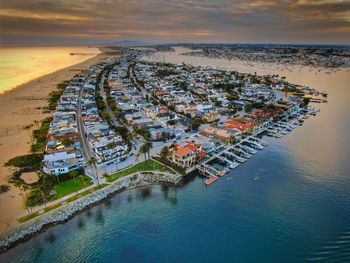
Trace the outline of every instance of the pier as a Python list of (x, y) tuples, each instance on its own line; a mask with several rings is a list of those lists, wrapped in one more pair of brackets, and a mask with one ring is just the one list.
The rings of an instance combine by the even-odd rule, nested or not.
[(250, 144), (255, 146), (256, 148), (260, 150), (264, 149), (264, 147), (258, 143), (254, 141), (248, 139), (248, 140), (245, 141)]
[(244, 150), (245, 149), (240, 148), (239, 144), (238, 146), (233, 148), (234, 151), (240, 153), (244, 158), (248, 159), (252, 157), (253, 155)]
[(231, 152), (230, 150), (235, 150), (231, 148), (231, 149), (228, 150), (223, 152), (223, 154), (226, 154), (231, 156), (235, 158), (234, 159), (238, 160), (237, 161), (242, 163), (246, 161), (247, 160)]

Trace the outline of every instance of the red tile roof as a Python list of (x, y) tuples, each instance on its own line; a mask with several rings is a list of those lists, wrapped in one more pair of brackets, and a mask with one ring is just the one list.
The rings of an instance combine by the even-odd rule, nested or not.
[(176, 150), (176, 154), (178, 157), (182, 157), (187, 155), (191, 153), (192, 151), (191, 149), (185, 146), (183, 147), (181, 147)]
[(182, 157), (187, 155), (196, 151), (200, 148), (200, 145), (195, 144), (191, 142), (187, 142), (187, 145), (183, 146), (178, 146), (178, 148), (176, 150), (176, 154), (178, 157)]
[(258, 123), (254, 120), (241, 117), (239, 117), (232, 120), (226, 121), (224, 125), (225, 125), (225, 128), (233, 129), (237, 129), (243, 132), (244, 131), (250, 130), (254, 128)]
[(206, 156), (206, 152), (204, 150), (200, 152), (197, 156), (199, 158), (204, 158)]
[(170, 92), (168, 91), (156, 91), (155, 94), (156, 95), (158, 96), (170, 94)]

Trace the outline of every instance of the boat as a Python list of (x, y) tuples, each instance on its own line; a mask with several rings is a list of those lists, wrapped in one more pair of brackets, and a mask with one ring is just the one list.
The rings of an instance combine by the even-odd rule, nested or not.
[(233, 163), (235, 164), (230, 164), (229, 168), (232, 169), (234, 169), (238, 166), (240, 165), (237, 163)]
[(218, 176), (222, 177), (223, 176), (227, 173), (228, 173), (229, 170), (225, 168), (225, 169), (219, 172), (218, 171)]

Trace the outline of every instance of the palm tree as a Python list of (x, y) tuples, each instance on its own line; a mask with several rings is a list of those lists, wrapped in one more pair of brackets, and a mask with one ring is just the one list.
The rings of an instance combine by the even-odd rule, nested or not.
[(46, 192), (50, 189), (50, 185), (48, 184), (47, 183), (46, 179), (50, 176), (44, 173), (41, 176), (41, 177), (37, 183), (36, 184), (37, 187), (31, 190), (34, 191), (38, 191), (40, 195), (42, 200), (44, 202), (44, 206), (46, 209), (47, 205), (47, 200), (45, 195), (45, 191)]
[[(75, 186), (76, 186), (76, 180), (76, 177), (80, 174), (75, 170), (74, 170), (70, 172), (69, 175), (69, 176), (73, 178)], [(78, 194), (77, 186), (76, 189), (76, 194)]]
[(135, 135), (131, 132), (130, 131), (127, 135), (126, 139), (128, 140), (126, 141), (130, 141), (129, 142), (133, 140), (134, 136)]
[(20, 193), (20, 194), (22, 197), (24, 203), (28, 211), (28, 214), (30, 214), (30, 210), (28, 206), (26, 204), (26, 199), (24, 195), (25, 195), (24, 187), (23, 182), (22, 180), (17, 180), (14, 182), (14, 186), (19, 189)]
[(112, 142), (108, 145), (112, 148), (116, 148), (114, 147), (118, 146), (118, 143), (114, 141)]
[(34, 120), (34, 125), (35, 123), (36, 128), (40, 128), (38, 127), (39, 125), (39, 121), (38, 120)]
[(168, 156), (169, 156), (170, 152), (168, 147), (166, 146), (164, 147), (163, 147), (160, 153), (160, 159), (164, 161), (166, 161)]
[(147, 146), (145, 146), (147, 150), (148, 155), (148, 159), (150, 159), (150, 151), (153, 147), (153, 143), (152, 142), (147, 140), (145, 144)]
[(229, 141), (230, 144), (234, 144), (236, 142), (236, 138), (234, 136), (230, 136)]
[(43, 190), (41, 187), (42, 187), (41, 185), (38, 189), (41, 195), (42, 199), (44, 202), (44, 206), (46, 209), (47, 205), (47, 201)]
[(148, 145), (144, 144), (140, 147), (139, 152), (139, 154), (143, 154), (144, 156), (144, 161), (146, 161), (146, 156), (148, 149), (147, 151), (147, 146)]
[(26, 129), (29, 135), (29, 136), (31, 143), (32, 144), (33, 144), (33, 140), (32, 135), (30, 131), (31, 127), (32, 129), (33, 124), (31, 124), (24, 127), (24, 129)]
[(136, 162), (139, 163), (140, 159), (140, 152), (137, 152), (135, 156)]
[(99, 183), (99, 179), (98, 174), (97, 167), (96, 165), (97, 161), (95, 157), (91, 157), (89, 161), (87, 162), (91, 165), (92, 165), (94, 173), (95, 173), (95, 177), (97, 180), (98, 187), (100, 185)]

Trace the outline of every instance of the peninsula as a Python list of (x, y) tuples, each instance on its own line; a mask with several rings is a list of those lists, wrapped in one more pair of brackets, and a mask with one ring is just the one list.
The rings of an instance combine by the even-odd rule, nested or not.
[[(292, 84), (277, 75), (262, 76), (207, 67), (197, 67), (187, 64), (177, 64), (153, 62), (143, 59), (155, 52), (173, 50), (167, 46), (156, 46), (146, 49), (122, 47), (114, 47), (104, 54), (104, 58), (76, 74), (73, 78), (58, 85), (58, 90), (49, 94), (46, 119), (28, 126), (27, 130), (31, 135), (31, 154), (11, 158), (5, 165), (15, 167), (8, 181), (18, 189), (28, 210), (16, 216), (19, 222), (25, 222), (25, 227), (20, 227), (21, 233), (11, 230), (4, 238), (3, 246), (8, 247), (36, 232), (52, 222), (43, 215), (65, 210), (65, 206), (78, 202), (80, 208), (92, 204), (83, 200), (107, 187), (120, 191), (121, 187), (110, 187), (125, 177), (150, 173), (158, 178), (162, 174), (170, 177), (165, 182), (179, 183), (180, 177), (197, 171), (203, 178), (203, 186), (209, 186), (227, 173), (245, 162), (269, 144), (261, 138), (265, 136), (280, 138), (300, 126), (311, 116), (315, 116), (317, 111), (309, 106), (310, 102), (327, 103), (327, 93), (318, 91), (314, 88)], [(163, 179), (153, 179), (148, 182), (153, 183)], [(72, 215), (71, 211), (63, 220)], [(45, 224), (39, 218), (45, 218)]]

